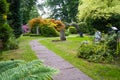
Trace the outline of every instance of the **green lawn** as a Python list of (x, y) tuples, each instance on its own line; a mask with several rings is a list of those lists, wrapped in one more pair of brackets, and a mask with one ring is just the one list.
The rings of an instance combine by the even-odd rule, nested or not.
[(62, 57), (63, 58), (68, 61), (76, 67), (82, 71), (95, 80), (120, 80), (120, 67), (114, 64), (105, 64), (95, 63), (89, 62), (85, 60), (81, 59), (76, 56), (77, 50), (79, 46), (81, 41), (87, 40), (91, 40), (91, 38), (90, 37), (86, 37), (82, 38), (73, 36), (72, 37), (68, 37), (67, 40), (68, 41), (64, 41), (60, 42), (61, 41), (56, 42), (52, 42), (52, 40), (56, 40), (59, 38), (48, 38), (41, 40), (40, 39), (40, 43), (41, 43), (54, 52), (58, 55)]
[(31, 40), (36, 39), (37, 38), (25, 36), (24, 37), (22, 36), (18, 39), (19, 45), (19, 49), (6, 51), (3, 51), (1, 55), (0, 53), (0, 60), (4, 60), (17, 59), (21, 59), (27, 61), (31, 61), (37, 59), (37, 58), (34, 52), (32, 51), (30, 46), (29, 43)]

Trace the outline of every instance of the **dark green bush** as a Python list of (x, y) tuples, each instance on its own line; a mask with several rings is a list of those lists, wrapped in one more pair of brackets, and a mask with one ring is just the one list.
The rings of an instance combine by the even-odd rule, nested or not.
[(42, 30), (40, 32), (42, 33), (40, 34), (46, 37), (55, 37), (59, 36), (59, 34), (53, 27), (43, 26), (43, 28), (42, 26), (40, 30)]
[(106, 39), (106, 44), (108, 47), (110, 49), (114, 51), (117, 49), (117, 34), (111, 34), (113, 35), (108, 35)]
[[(17, 43), (16, 42), (14, 37), (13, 36), (13, 30), (12, 29), (7, 22), (7, 15), (9, 8), (8, 4), (6, 0), (1, 0), (0, 3), (0, 39), (1, 41), (2, 39), (3, 49), (14, 49), (18, 47)], [(16, 17), (16, 19), (17, 19), (17, 18)]]
[(79, 30), (83, 32), (83, 33), (94, 34), (94, 30), (93, 27), (92, 27), (86, 24), (88, 23), (84, 22), (80, 22), (79, 25)]
[(109, 49), (108, 48), (106, 45), (94, 44), (81, 44), (78, 50), (78, 55), (77, 53), (78, 57), (79, 57), (83, 58), (89, 61), (96, 62), (104, 62), (102, 63), (110, 62), (114, 61), (114, 58), (112, 54), (111, 55), (112, 51)]
[(6, 23), (0, 27), (0, 39), (2, 39), (3, 43), (6, 43), (9, 39), (12, 33), (12, 30), (10, 26)]
[[(37, 26), (36, 26), (32, 28), (31, 31), (32, 34), (37, 34)], [(40, 26), (39, 28), (39, 33), (40, 31)]]
[(69, 31), (67, 30), (65, 30), (65, 36), (69, 36)]
[(11, 34), (11, 36), (7, 42), (6, 45), (6, 49), (10, 49), (11, 50), (19, 48), (18, 47), (18, 42), (16, 38), (15, 40), (15, 36), (12, 36)]
[(76, 28), (72, 26), (71, 25), (68, 29), (69, 33), (72, 34), (76, 34), (77, 32)]
[(0, 28), (0, 39), (2, 40), (4, 49), (14, 49), (18, 48), (18, 43), (17, 43), (15, 38), (13, 34), (13, 31), (10, 26), (6, 23), (1, 27)]
[(84, 22), (80, 22), (79, 25), (79, 29), (84, 33), (88, 33), (88, 28), (86, 23)]

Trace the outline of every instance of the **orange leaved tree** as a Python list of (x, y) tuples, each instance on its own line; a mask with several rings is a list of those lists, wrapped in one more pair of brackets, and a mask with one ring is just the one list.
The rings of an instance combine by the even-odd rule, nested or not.
[[(60, 40), (63, 40), (61, 41), (66, 40), (64, 30), (65, 26), (62, 22), (61, 20), (49, 19), (44, 19), (40, 17), (38, 18), (34, 18), (29, 21), (29, 23), (30, 29), (36, 26), (43, 26), (43, 27), (47, 25), (48, 27), (52, 27), (58, 31), (59, 33), (60, 31)], [(37, 27), (36, 32), (38, 32), (38, 28)]]
[(39, 34), (39, 28), (40, 24), (44, 24), (44, 20), (40, 17), (38, 18), (34, 18), (30, 20), (29, 19), (29, 24), (30, 30), (34, 27), (36, 27), (36, 34)]
[(52, 22), (56, 24), (56, 26), (54, 26), (56, 30), (60, 32), (60, 40), (64, 41), (65, 40), (66, 40), (64, 29), (65, 29), (65, 25), (63, 24), (61, 20), (56, 20)]

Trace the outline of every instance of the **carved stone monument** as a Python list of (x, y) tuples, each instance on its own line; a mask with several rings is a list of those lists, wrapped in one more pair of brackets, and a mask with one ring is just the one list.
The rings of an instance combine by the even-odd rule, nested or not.
[(97, 42), (101, 41), (101, 38), (102, 36), (100, 31), (96, 31), (95, 34), (95, 42)]

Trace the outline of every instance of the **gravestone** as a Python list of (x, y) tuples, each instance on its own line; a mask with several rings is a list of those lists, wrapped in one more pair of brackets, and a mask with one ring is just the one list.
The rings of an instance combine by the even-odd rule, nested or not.
[(102, 36), (100, 31), (96, 31), (95, 34), (95, 42), (97, 42), (101, 41), (101, 38)]
[(118, 42), (120, 42), (120, 29), (118, 32)]

